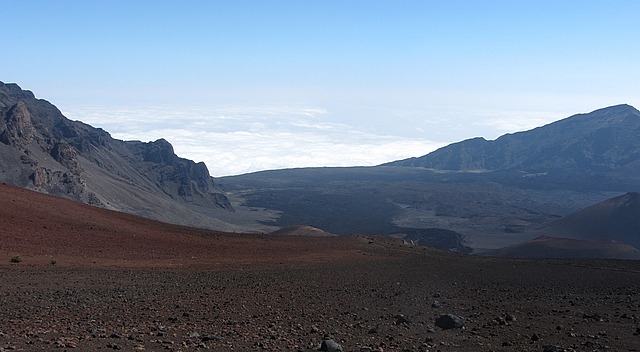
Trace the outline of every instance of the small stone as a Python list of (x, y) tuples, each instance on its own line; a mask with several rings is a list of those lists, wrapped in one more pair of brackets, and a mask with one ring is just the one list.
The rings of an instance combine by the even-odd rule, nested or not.
[(408, 324), (411, 323), (411, 320), (407, 317), (402, 314), (399, 314), (394, 317), (395, 319), (394, 325)]
[(143, 341), (141, 337), (137, 334), (131, 334), (128, 336), (128, 340), (136, 341), (137, 342), (141, 342)]

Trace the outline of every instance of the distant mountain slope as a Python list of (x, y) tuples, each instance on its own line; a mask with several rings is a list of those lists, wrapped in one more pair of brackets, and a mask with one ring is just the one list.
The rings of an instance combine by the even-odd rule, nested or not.
[(632, 192), (600, 202), (539, 227), (531, 232), (532, 236), (540, 235), (531, 240), (505, 247), (491, 253), (498, 256), (510, 257), (549, 258), (599, 258), (640, 259), (640, 193)]
[(424, 156), (393, 162), (385, 165), (413, 167), (422, 167), (431, 169), (461, 171), (481, 171), (514, 170), (532, 173), (578, 173), (582, 174), (605, 173), (624, 168), (640, 172), (640, 112), (629, 105), (618, 105), (597, 110), (587, 114), (578, 114), (556, 122), (524, 132), (504, 135), (493, 141), (477, 138), (467, 140), (444, 147)]
[(640, 193), (633, 192), (609, 199), (569, 215), (545, 225), (537, 231), (546, 235), (587, 240), (614, 241), (628, 244), (640, 249)]
[(36, 98), (32, 92), (23, 90), (16, 84), (0, 84), (0, 181), (54, 195), (82, 201), (86, 203), (180, 224), (228, 229), (227, 225), (212, 216), (211, 209), (234, 210), (224, 194), (216, 188), (205, 164), (181, 158), (175, 155), (171, 144), (164, 140), (147, 143), (114, 139), (105, 131), (80, 122), (67, 119), (55, 106), (44, 100)]
[(506, 247), (500, 249), (491, 253), (491, 255), (513, 258), (589, 258), (612, 259), (631, 259), (636, 260), (640, 259), (640, 251), (629, 245), (613, 241), (603, 241), (581, 240), (576, 239), (542, 236), (532, 240)]

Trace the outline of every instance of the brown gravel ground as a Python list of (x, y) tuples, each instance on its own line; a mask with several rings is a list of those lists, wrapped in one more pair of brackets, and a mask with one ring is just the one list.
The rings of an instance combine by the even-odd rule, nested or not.
[[(349, 351), (640, 351), (640, 263), (620, 261), (516, 260), (466, 256), (415, 247), (376, 237), (358, 236), (343, 238), (268, 237), (257, 235), (235, 235), (173, 226), (97, 209), (2, 185), (0, 203), (0, 351), (129, 350), (170, 351), (316, 351), (325, 337), (331, 337)], [(444, 330), (434, 325), (435, 317), (449, 313), (466, 318), (463, 328)], [(10, 258), (19, 254), (23, 261), (11, 264)]]

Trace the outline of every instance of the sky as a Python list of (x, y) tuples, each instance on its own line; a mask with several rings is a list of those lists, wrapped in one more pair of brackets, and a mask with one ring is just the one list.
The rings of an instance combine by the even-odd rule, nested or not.
[(126, 0), (64, 1), (0, 0), (4, 27), (0, 32), (0, 81), (16, 83), (55, 105), (69, 118), (103, 128), (119, 139), (150, 141), (163, 138), (172, 143), (178, 156), (206, 163), (213, 177), (271, 169), (317, 166), (367, 166), (422, 155), (453, 142), (475, 137), (494, 139), (503, 134), (529, 129), (576, 114), (625, 102), (640, 109), (640, 1), (634, 0), (517, 0), (376, 1), (340, 0), (168, 1)]

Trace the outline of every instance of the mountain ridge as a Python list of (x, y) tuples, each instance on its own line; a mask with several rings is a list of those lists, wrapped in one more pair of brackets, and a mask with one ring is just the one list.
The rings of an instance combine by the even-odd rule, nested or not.
[[(631, 164), (640, 164), (640, 111), (627, 104), (620, 104), (584, 114), (576, 114), (564, 119), (526, 131), (507, 134), (491, 141), (478, 137), (451, 144), (426, 155), (383, 164), (391, 166), (420, 167), (440, 170), (463, 171), (481, 171), (514, 170), (533, 173), (553, 173), (557, 174), (571, 172), (606, 173)], [(629, 144), (618, 143), (633, 141)]]
[(234, 228), (216, 218), (214, 211), (232, 212), (234, 208), (226, 196), (215, 184), (205, 164), (178, 157), (170, 143), (163, 139), (151, 142), (123, 141), (112, 138), (108, 132), (81, 122), (67, 119), (54, 105), (43, 99), (37, 99), (31, 91), (21, 89), (17, 84), (0, 82), (0, 165), (3, 169), (0, 180), (14, 185), (103, 207), (185, 225), (212, 227), (234, 230)]

